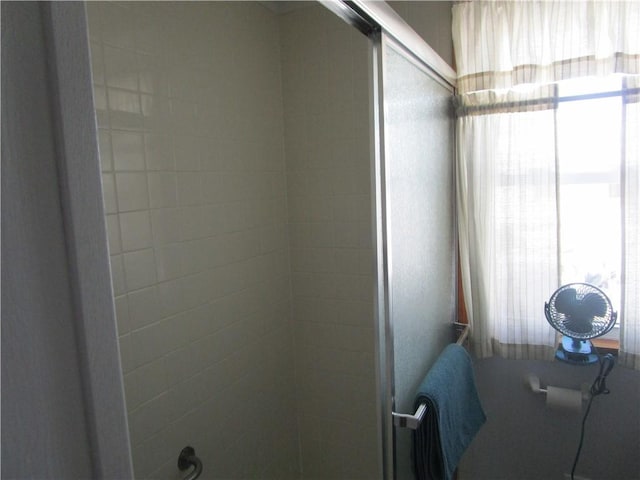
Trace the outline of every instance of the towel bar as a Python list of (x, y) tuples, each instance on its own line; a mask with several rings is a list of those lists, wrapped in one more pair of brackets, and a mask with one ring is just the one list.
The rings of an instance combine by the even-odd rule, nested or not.
[[(412, 430), (416, 430), (422, 421), (427, 409), (426, 404), (420, 404), (414, 414), (404, 414), (392, 412), (393, 424), (395, 427), (408, 428)], [(469, 325), (464, 325), (463, 329), (458, 338), (455, 344), (461, 345), (465, 342), (469, 334)], [(460, 327), (464, 324), (453, 323), (456, 327)]]

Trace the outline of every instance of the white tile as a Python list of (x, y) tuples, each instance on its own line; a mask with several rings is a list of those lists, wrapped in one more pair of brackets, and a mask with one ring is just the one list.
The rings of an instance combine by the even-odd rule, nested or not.
[(162, 282), (177, 278), (182, 274), (181, 260), (182, 254), (182, 244), (178, 243), (174, 243), (170, 244), (157, 246), (154, 250), (157, 267), (158, 282)]
[(138, 89), (138, 83), (137, 64), (136, 57), (133, 51), (126, 50), (105, 45), (104, 48), (104, 59), (106, 74), (106, 86), (136, 91)]
[(222, 205), (224, 232), (236, 232), (245, 230), (249, 227), (248, 202), (231, 202)]
[(357, 221), (361, 218), (359, 209), (361, 196), (355, 195), (337, 195), (332, 198), (333, 203), (332, 207), (334, 220), (340, 222), (346, 222)]
[(288, 247), (287, 238), (287, 231), (285, 225), (275, 225), (273, 226), (265, 227), (260, 230), (261, 240), (261, 251), (264, 253), (276, 250), (283, 249)]
[(128, 294), (129, 314), (131, 330), (138, 329), (160, 320), (160, 306), (157, 288), (156, 286), (148, 288), (142, 289)]
[(203, 235), (208, 236), (212, 236), (217, 235), (223, 232), (225, 228), (224, 221), (224, 205), (206, 205), (202, 207), (202, 215)]
[(156, 54), (160, 54), (164, 53), (166, 36), (166, 32), (162, 21), (163, 17), (159, 16), (142, 14), (136, 17), (137, 22), (135, 32), (136, 50)]
[(182, 219), (181, 217), (182, 209), (174, 209), (176, 208), (164, 209), (152, 210), (151, 214), (152, 230), (154, 245), (164, 245), (179, 241), (182, 237), (180, 229)]
[(110, 258), (111, 273), (113, 290), (114, 290), (114, 295), (121, 295), (126, 293), (126, 284), (124, 268), (123, 257), (122, 255), (112, 255)]
[[(155, 133), (168, 136), (173, 133), (171, 121), (170, 103), (167, 98), (159, 95), (141, 94), (140, 97), (144, 128)], [(171, 149), (166, 152), (171, 156), (172, 161)]]
[(147, 439), (162, 428), (165, 424), (169, 413), (169, 404), (167, 395), (163, 394), (146, 403), (143, 404), (129, 415), (130, 423), (131, 439), (133, 446)]
[(128, 306), (128, 299), (126, 295), (115, 297), (114, 301), (115, 305), (115, 312), (117, 323), (118, 335), (123, 335), (129, 333), (130, 329), (129, 315)]
[(115, 178), (113, 174), (109, 173), (102, 173), (102, 182), (103, 198), (105, 213), (110, 214), (117, 213), (118, 210), (116, 198), (116, 191)]
[(148, 210), (123, 213), (119, 214), (120, 226), (120, 231), (122, 242), (122, 251), (127, 252), (152, 247), (151, 226)]
[(161, 315), (163, 318), (172, 316), (177, 314), (185, 309), (185, 303), (182, 294), (180, 284), (177, 279), (168, 281), (158, 284), (161, 306)]
[(107, 130), (100, 129), (98, 133), (99, 150), (100, 158), (101, 168), (103, 172), (113, 170), (113, 160), (111, 144), (111, 136)]
[(190, 135), (198, 126), (197, 118), (195, 114), (195, 104), (175, 99), (170, 100), (171, 116), (171, 121), (170, 125), (176, 134)]
[(145, 134), (144, 140), (145, 144), (145, 150), (147, 166), (147, 170), (152, 170), (171, 171), (175, 170), (175, 164), (172, 153), (170, 136), (166, 134), (153, 133), (155, 134)]
[(118, 207), (120, 212), (147, 209), (149, 208), (149, 200), (146, 173), (115, 173)]
[[(122, 125), (117, 125), (111, 124), (111, 128), (117, 128), (126, 130), (128, 126), (134, 127), (136, 126), (140, 127), (142, 120), (142, 114), (140, 96), (138, 93), (115, 88), (107, 88), (108, 110), (113, 114), (126, 114), (135, 115), (139, 117), (137, 120), (141, 123), (128, 125), (124, 116), (122, 119)], [(129, 121), (134, 121), (134, 119), (130, 119)]]
[(179, 418), (185, 415), (203, 400), (202, 395), (203, 388), (202, 383), (202, 379), (198, 374), (185, 380), (179, 384), (173, 385), (169, 393), (170, 410), (171, 408), (170, 418)]
[(206, 290), (206, 285), (203, 276), (198, 274), (182, 277), (178, 280), (182, 292), (183, 300), (187, 309), (194, 308), (202, 304), (209, 299)]
[(124, 373), (130, 372), (134, 368), (132, 355), (133, 349), (131, 341), (131, 334), (127, 334), (119, 337), (119, 345), (122, 368)]
[(354, 248), (360, 246), (360, 229), (358, 223), (348, 222), (335, 223), (335, 246), (342, 248)]
[(109, 115), (109, 124), (112, 129), (123, 130), (142, 130), (144, 123), (144, 119), (142, 114), (140, 96), (138, 93), (112, 88), (108, 88), (107, 92)]
[(142, 134), (137, 134), (118, 132), (112, 132), (112, 142), (114, 162), (114, 167), (116, 171), (141, 171), (145, 169), (144, 147)]
[(206, 203), (220, 203), (225, 200), (224, 196), (225, 176), (223, 173), (217, 172), (203, 172), (201, 175), (201, 184), (203, 200)]
[(202, 240), (191, 240), (179, 244), (179, 252), (180, 264), (182, 268), (182, 274), (185, 275), (193, 274), (205, 268), (206, 264), (207, 247), (208, 243)]
[(126, 253), (123, 256), (127, 286), (129, 290), (134, 290), (149, 286), (156, 282), (156, 270), (154, 257), (152, 249), (147, 249), (134, 252)]
[(161, 358), (165, 352), (163, 346), (163, 334), (161, 321), (131, 332), (132, 344), (136, 346), (132, 353), (133, 367), (137, 368), (150, 362)]
[(132, 50), (135, 48), (135, 25), (131, 10), (116, 2), (100, 3), (102, 18), (102, 38), (105, 43), (111, 45)]
[(120, 227), (119, 222), (118, 215), (106, 215), (106, 219), (107, 235), (109, 250), (110, 255), (114, 255), (122, 253), (122, 249), (120, 237)]
[(202, 222), (202, 209), (198, 206), (191, 206), (177, 209), (179, 221), (179, 232), (181, 240), (192, 240), (201, 237), (204, 229)]
[(373, 238), (374, 234), (372, 224), (371, 225), (372, 220), (365, 217), (363, 220), (358, 222), (359, 238), (359, 243), (358, 245), (360, 249), (371, 249), (373, 245)]
[(139, 76), (139, 85), (140, 91), (150, 94), (168, 96), (168, 79), (166, 73), (166, 69), (163, 65), (161, 57), (147, 54), (137, 53), (137, 65)]
[(91, 41), (90, 45), (91, 67), (92, 79), (92, 83), (103, 86), (105, 85), (105, 68), (101, 44), (96, 41)]
[(347, 248), (335, 248), (333, 252), (337, 272), (356, 274), (360, 273), (360, 267), (361, 263), (359, 250)]
[(177, 183), (175, 173), (169, 172), (152, 172), (148, 174), (150, 208), (174, 207), (177, 206)]
[(200, 163), (201, 149), (199, 145), (200, 138), (191, 136), (175, 135), (173, 138), (173, 149), (176, 169), (180, 171), (196, 171), (200, 170)]
[(177, 172), (177, 190), (178, 204), (181, 206), (194, 205), (202, 203), (202, 198), (200, 189), (201, 179), (199, 173), (191, 172)]
[(188, 344), (187, 346), (173, 351), (164, 357), (167, 380), (168, 385), (171, 386), (180, 382), (184, 379), (189, 377), (193, 372), (195, 368), (202, 368), (194, 363), (194, 353)]
[(160, 358), (136, 369), (134, 373), (136, 377), (141, 402), (144, 403), (149, 401), (167, 390), (166, 372), (164, 359)]
[(101, 41), (102, 34), (101, 21), (102, 16), (101, 13), (100, 4), (96, 2), (91, 2), (86, 5), (87, 16), (88, 30), (89, 36), (92, 40), (97, 41)]
[(333, 247), (336, 240), (338, 227), (333, 222), (318, 222), (308, 224), (308, 230), (306, 238), (304, 238), (307, 247)]
[(123, 376), (123, 380), (125, 393), (125, 399), (127, 411), (129, 413), (136, 409), (141, 403), (140, 398), (138, 391), (138, 386), (135, 371), (131, 371)]
[[(184, 311), (167, 319), (168, 326), (171, 337), (173, 350), (184, 348), (192, 348), (189, 341), (190, 337), (187, 325), (188, 325), (187, 320), (191, 314), (191, 311)], [(204, 367), (201, 364), (194, 362), (192, 366), (192, 371), (187, 374), (184, 378), (193, 375), (195, 369), (200, 369)]]
[(96, 119), (98, 127), (102, 129), (108, 128), (110, 127), (108, 107), (107, 93), (105, 87), (94, 86), (93, 94), (94, 100), (94, 105), (96, 112)]

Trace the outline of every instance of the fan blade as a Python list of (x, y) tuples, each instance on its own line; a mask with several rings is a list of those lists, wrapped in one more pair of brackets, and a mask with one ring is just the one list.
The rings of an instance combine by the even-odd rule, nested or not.
[(585, 334), (591, 332), (592, 328), (593, 316), (588, 316), (578, 315), (576, 316), (570, 316), (565, 320), (564, 324), (566, 328), (574, 332), (579, 333), (583, 333)]
[(605, 298), (601, 295), (597, 293), (589, 293), (582, 299), (582, 303), (586, 312), (588, 312), (588, 315), (597, 316), (601, 317), (605, 315), (607, 311), (607, 302)]
[(555, 308), (558, 312), (569, 315), (573, 313), (577, 304), (576, 295), (577, 294), (576, 289), (572, 288), (568, 288), (558, 293), (555, 300)]

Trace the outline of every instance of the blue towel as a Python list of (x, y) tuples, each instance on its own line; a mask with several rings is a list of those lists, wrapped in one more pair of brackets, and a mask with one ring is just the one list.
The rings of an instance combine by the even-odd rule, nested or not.
[(451, 344), (446, 347), (417, 390), (415, 402), (416, 409), (422, 402), (428, 406), (422, 422), (413, 435), (413, 458), (415, 470), (418, 479), (450, 480), (464, 452), (480, 428), (487, 420), (479, 400), (474, 380), (471, 360), (465, 348), (456, 344)]

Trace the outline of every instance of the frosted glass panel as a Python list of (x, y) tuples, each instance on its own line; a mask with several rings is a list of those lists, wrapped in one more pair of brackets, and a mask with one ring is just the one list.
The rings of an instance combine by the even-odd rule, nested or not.
[[(385, 160), (387, 194), (386, 198), (389, 266), (390, 320), (393, 332), (394, 354), (395, 412), (413, 413), (414, 392), (441, 351), (451, 340), (451, 324), (455, 316), (455, 270), (453, 160), (453, 124), (450, 105), (452, 92), (433, 78), (391, 44), (383, 42), (383, 73)], [(409, 430), (397, 428), (395, 437), (396, 479), (413, 478), (410, 465), (411, 434)]]

